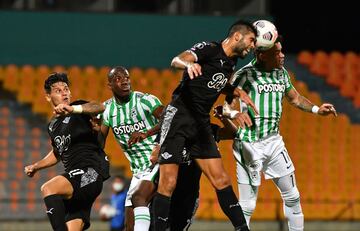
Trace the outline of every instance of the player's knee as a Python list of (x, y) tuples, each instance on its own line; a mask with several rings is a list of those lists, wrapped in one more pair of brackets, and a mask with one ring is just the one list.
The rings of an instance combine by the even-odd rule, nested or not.
[(300, 194), (297, 187), (296, 186), (291, 189), (287, 191), (283, 192), (281, 192), (281, 195), (283, 199), (286, 206), (288, 207), (292, 207), (297, 205), (300, 204)]
[(176, 187), (177, 177), (175, 176), (170, 176), (163, 179), (160, 185), (159, 183), (158, 192), (159, 192), (165, 195), (172, 194)]
[(211, 181), (214, 187), (218, 190), (223, 189), (230, 185), (231, 185), (231, 181), (229, 175), (224, 172), (220, 174), (212, 176), (212, 177)]
[(239, 200), (240, 206), (241, 206), (243, 211), (247, 213), (245, 214), (249, 214), (250, 217), (253, 213), (256, 207), (256, 199), (252, 200), (252, 199), (249, 200)]
[(40, 189), (41, 191), (41, 193), (43, 197), (44, 198), (50, 195), (56, 194), (56, 193), (48, 183), (47, 182), (43, 184)]
[(133, 207), (143, 206), (147, 206), (148, 202), (147, 203), (147, 199), (145, 195), (142, 195), (144, 194), (140, 192), (136, 192), (132, 195), (131, 200)]

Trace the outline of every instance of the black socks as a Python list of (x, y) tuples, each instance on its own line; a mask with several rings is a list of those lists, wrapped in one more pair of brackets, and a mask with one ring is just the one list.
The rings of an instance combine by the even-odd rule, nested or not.
[(47, 208), (46, 213), (50, 221), (52, 227), (54, 231), (67, 231), (67, 227), (65, 221), (65, 208), (62, 196), (58, 195), (54, 194), (56, 195), (51, 195), (44, 198), (44, 200), (46, 207)]
[(246, 224), (246, 221), (242, 211), (241, 207), (235, 194), (232, 188), (232, 186), (229, 186), (225, 188), (220, 190), (216, 190), (216, 192), (218, 199), (220, 205), (223, 211), (228, 217), (236, 229), (236, 231), (245, 231), (249, 230)]
[(151, 224), (151, 230), (156, 231), (165, 231), (168, 226), (169, 222), (169, 215), (171, 198), (163, 195), (159, 193), (156, 193), (153, 199), (152, 205)]

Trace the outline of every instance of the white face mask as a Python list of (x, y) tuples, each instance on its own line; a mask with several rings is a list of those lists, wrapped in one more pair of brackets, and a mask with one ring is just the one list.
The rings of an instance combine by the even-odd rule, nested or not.
[(115, 182), (114, 184), (113, 182), (113, 186), (112, 184), (113, 189), (115, 192), (119, 192), (124, 188), (124, 184), (123, 183)]

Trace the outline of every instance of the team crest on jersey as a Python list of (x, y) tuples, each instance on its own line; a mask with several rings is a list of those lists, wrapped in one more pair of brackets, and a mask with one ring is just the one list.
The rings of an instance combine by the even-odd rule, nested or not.
[(130, 114), (131, 112), (131, 117), (134, 119), (138, 118), (137, 117), (137, 113), (136, 108), (132, 108)]
[(278, 74), (277, 75), (279, 80), (284, 80), (285, 77), (283, 72), (278, 72)]
[(60, 136), (56, 136), (54, 139), (54, 142), (57, 149), (60, 155), (62, 155), (63, 152), (67, 151), (70, 145), (71, 141), (71, 136), (70, 134), (66, 136), (64, 135)]
[(223, 73), (217, 73), (212, 76), (212, 80), (208, 82), (207, 86), (210, 88), (216, 89), (218, 92), (222, 90), (225, 86), (228, 80)]

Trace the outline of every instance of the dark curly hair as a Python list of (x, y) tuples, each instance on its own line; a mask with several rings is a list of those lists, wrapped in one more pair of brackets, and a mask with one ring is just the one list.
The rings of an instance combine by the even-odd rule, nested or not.
[(45, 81), (44, 84), (44, 88), (47, 94), (51, 92), (51, 86), (55, 83), (59, 82), (63, 82), (69, 85), (69, 81), (66, 73), (58, 72), (54, 72), (56, 73), (51, 73)]

